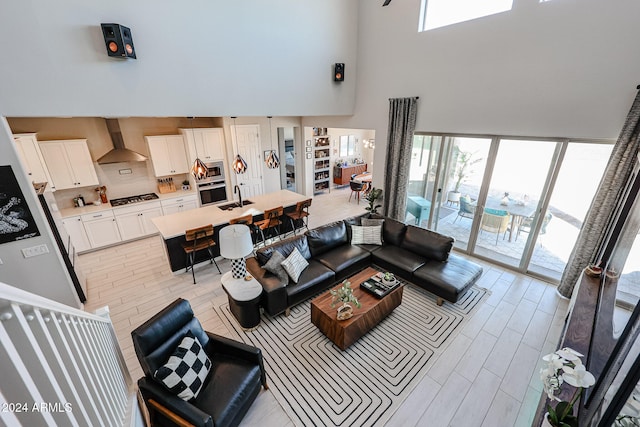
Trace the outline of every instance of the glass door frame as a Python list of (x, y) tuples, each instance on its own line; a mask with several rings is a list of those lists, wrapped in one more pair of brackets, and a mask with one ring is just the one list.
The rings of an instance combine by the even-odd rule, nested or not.
[[(431, 138), (430, 159), (433, 154), (434, 146), (438, 143), (439, 153), (434, 184), (431, 194), (432, 208), (429, 215), (428, 228), (437, 229), (438, 212), (443, 192), (448, 180), (447, 172), (451, 165), (454, 138), (477, 138), (490, 140), (490, 145), (486, 165), (478, 195), (477, 206), (471, 225), (471, 230), (466, 248), (455, 247), (457, 251), (480, 258), (513, 270), (552, 281), (556, 280), (530, 270), (529, 266), (542, 225), (543, 213), (548, 210), (555, 185), (561, 170), (563, 160), (570, 143), (604, 143), (611, 144), (612, 140), (574, 138), (531, 137), (479, 134), (417, 132), (413, 135)], [(504, 140), (545, 141), (556, 143), (545, 178), (532, 225), (519, 261), (517, 265), (507, 264), (478, 254), (475, 249), (480, 231), (480, 223), (488, 195), (492, 177), (500, 146)]]

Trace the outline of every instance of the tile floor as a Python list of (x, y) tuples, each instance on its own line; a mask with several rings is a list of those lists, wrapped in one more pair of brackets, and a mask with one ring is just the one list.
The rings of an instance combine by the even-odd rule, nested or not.
[[(480, 262), (485, 270), (478, 284), (491, 290), (491, 294), (453, 338), (424, 378), (390, 420), (386, 426), (529, 426), (542, 391), (538, 375), (541, 356), (554, 350), (562, 327), (568, 303), (557, 295), (555, 287), (536, 279)], [(79, 256), (80, 264), (88, 279), (88, 312), (107, 305), (132, 378), (137, 379), (142, 374), (131, 343), (130, 332), (177, 297), (188, 299), (206, 330), (224, 335), (228, 332), (213, 310), (212, 300), (225, 296), (220, 284), (220, 276), (212, 265), (206, 264), (196, 269), (197, 285), (193, 285), (190, 274), (173, 274), (167, 266), (160, 236), (151, 237)], [(340, 189), (315, 197), (311, 209), (311, 227), (363, 212), (366, 203), (348, 203), (349, 190)], [(242, 426), (292, 426), (291, 422), (270, 392), (261, 393), (243, 422)], [(230, 264), (224, 259), (219, 265), (224, 272), (229, 270)]]

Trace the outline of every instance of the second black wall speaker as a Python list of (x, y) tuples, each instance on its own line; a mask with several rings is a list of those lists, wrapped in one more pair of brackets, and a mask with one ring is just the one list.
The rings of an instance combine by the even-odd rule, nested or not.
[(334, 68), (334, 81), (344, 81), (344, 74), (345, 64), (343, 63), (335, 63)]
[(119, 24), (111, 23), (102, 23), (101, 25), (107, 51), (108, 55), (113, 57), (130, 58), (136, 58), (136, 54), (132, 38), (131, 31), (129, 28)]

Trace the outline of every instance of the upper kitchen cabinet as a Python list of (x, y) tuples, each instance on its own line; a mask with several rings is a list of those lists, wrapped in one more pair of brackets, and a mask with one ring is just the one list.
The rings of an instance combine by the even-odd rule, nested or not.
[(39, 141), (39, 146), (50, 175), (55, 185), (56, 190), (93, 186), (99, 183), (92, 159), (88, 148), (86, 139), (79, 139), (75, 140), (47, 141)]
[(224, 148), (225, 144), (224, 135), (222, 128), (196, 128), (192, 129), (179, 129), (184, 137), (187, 144), (187, 148), (190, 162), (193, 163), (198, 157), (204, 162), (209, 162), (215, 160), (225, 160)]
[(15, 134), (14, 138), (21, 163), (29, 179), (33, 182), (39, 183), (44, 182), (48, 182), (47, 190), (55, 190), (55, 185), (51, 178), (38, 143), (35, 132), (27, 134)]
[(185, 150), (185, 141), (182, 135), (170, 135), (166, 136), (146, 136), (145, 139), (147, 142), (151, 159), (156, 177), (187, 173), (189, 172), (189, 164)]

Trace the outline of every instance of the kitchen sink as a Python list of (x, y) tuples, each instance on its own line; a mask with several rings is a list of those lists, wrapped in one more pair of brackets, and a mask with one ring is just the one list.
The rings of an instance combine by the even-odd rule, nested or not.
[[(240, 207), (240, 203), (238, 202), (234, 202), (228, 204), (217, 206), (219, 209), (224, 210), (232, 210), (235, 208)], [(255, 202), (253, 202), (249, 200), (243, 200), (242, 202), (242, 206), (253, 204)]]

